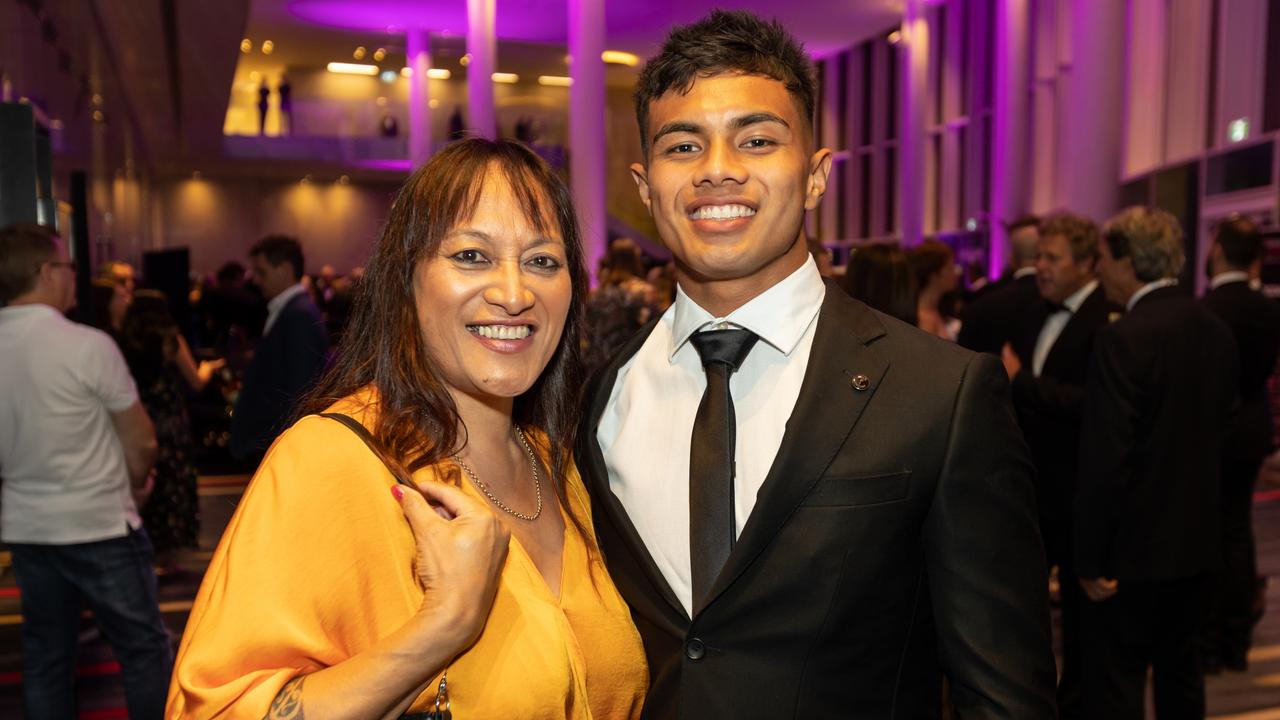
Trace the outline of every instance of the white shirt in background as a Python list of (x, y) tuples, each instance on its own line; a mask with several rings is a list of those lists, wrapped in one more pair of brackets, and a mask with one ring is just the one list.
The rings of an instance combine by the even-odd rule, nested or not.
[(1038, 378), (1043, 371), (1043, 367), (1049, 353), (1066, 325), (1091, 293), (1098, 287), (1098, 280), (1092, 280), (1067, 297), (1062, 303), (1066, 309), (1056, 311), (1045, 320), (1037, 339), (1033, 354), (1033, 375)]
[(267, 303), (268, 315), (264, 325), (263, 336), (265, 337), (269, 332), (278, 318), (283, 309), (293, 297), (306, 292), (305, 288), (300, 282), (285, 289)]
[(0, 445), (0, 474), (3, 478), (0, 538), (9, 543), (68, 544), (119, 538), (141, 525), (131, 494), (123, 450), (109, 413), (126, 410), (138, 400), (137, 388), (113, 339), (99, 330), (71, 322), (51, 306), (34, 304), (0, 308)]

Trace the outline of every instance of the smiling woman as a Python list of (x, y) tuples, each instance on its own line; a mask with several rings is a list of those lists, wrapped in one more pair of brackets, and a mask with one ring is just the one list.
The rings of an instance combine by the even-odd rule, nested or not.
[(627, 609), (601, 564), (587, 497), (570, 458), (580, 386), (579, 317), (586, 281), (578, 229), (567, 189), (544, 162), (517, 143), (471, 139), (451, 145), (414, 174), (400, 192), (365, 273), (338, 360), (306, 403), (307, 412), (268, 452), (214, 556), (183, 638), (169, 702), (168, 716), (304, 717), (389, 717), (447, 709), (458, 718), (506, 717), (637, 718), (648, 680), (643, 650)]

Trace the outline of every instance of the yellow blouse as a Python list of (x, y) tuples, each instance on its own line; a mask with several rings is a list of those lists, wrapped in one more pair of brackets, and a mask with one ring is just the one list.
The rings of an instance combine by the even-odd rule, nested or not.
[[(310, 415), (294, 425), (272, 447), (247, 490), (214, 555), (196, 599), (180, 647), (167, 704), (166, 717), (262, 719), (280, 688), (293, 677), (342, 662), (403, 625), (419, 606), (423, 596), (414, 572), (415, 545), (409, 526), (388, 488), (395, 481), (353, 431), (330, 419)], [(528, 554), (513, 536), (491, 613), (477, 642), (448, 667), (448, 686), (455, 719), (532, 718), (591, 720), (638, 717), (649, 679), (642, 646), (626, 605), (599, 561), (588, 561), (587, 542), (566, 518), (560, 598), (555, 598)], [(575, 470), (565, 480), (570, 503), (591, 531), (588, 496)], [(438, 676), (409, 710), (422, 713), (433, 707)], [(415, 482), (435, 481), (433, 467), (417, 472)], [(487, 506), (488, 501), (466, 482), (464, 489)]]

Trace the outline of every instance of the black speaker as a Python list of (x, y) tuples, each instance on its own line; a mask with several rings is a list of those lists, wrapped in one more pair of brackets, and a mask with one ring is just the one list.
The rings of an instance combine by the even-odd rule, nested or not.
[(184, 247), (160, 250), (148, 251), (143, 254), (142, 269), (142, 283), (145, 287), (164, 292), (168, 300), (170, 311), (180, 327), (185, 328), (189, 313), (190, 265), (189, 249)]

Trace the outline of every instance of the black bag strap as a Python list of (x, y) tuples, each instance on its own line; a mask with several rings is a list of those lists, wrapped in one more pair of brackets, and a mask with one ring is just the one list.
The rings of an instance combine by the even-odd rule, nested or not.
[(417, 486), (403, 471), (397, 469), (398, 464), (392, 462), (388, 454), (380, 443), (367, 428), (358, 421), (350, 416), (340, 413), (330, 413), (326, 412), (318, 415), (340, 422), (354, 432), (366, 445), (370, 450), (384, 465), (398, 483), (416, 490)]

